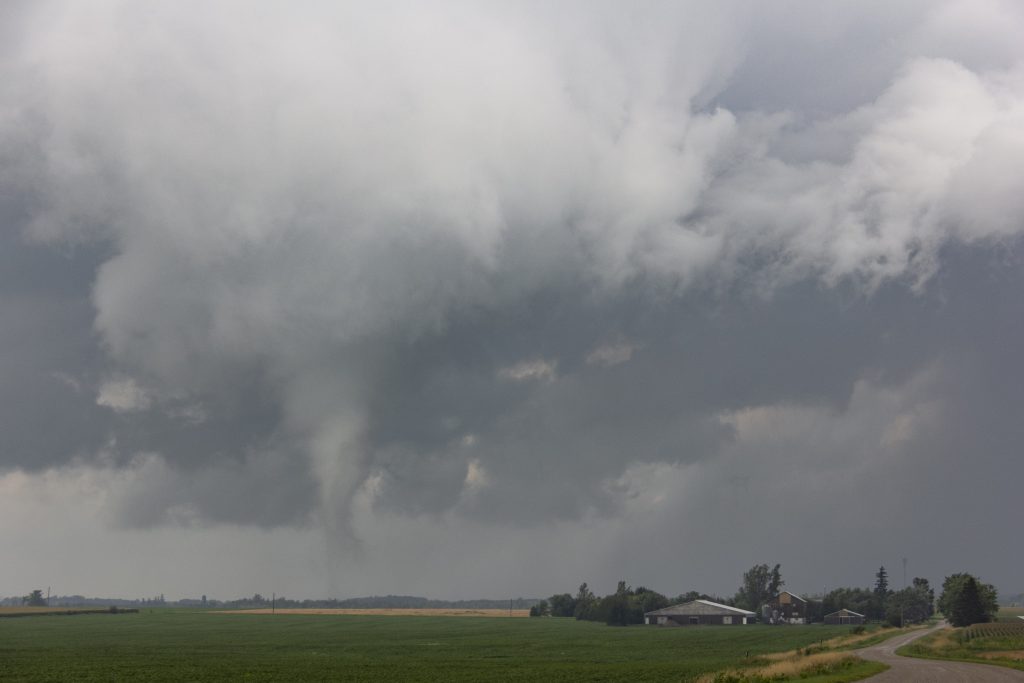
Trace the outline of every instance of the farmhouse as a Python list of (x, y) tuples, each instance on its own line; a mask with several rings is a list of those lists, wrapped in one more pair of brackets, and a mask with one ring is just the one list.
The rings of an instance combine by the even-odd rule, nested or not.
[(737, 625), (753, 623), (756, 613), (706, 600), (699, 600), (668, 607), (645, 614), (645, 623), (668, 626), (707, 625)]
[(788, 591), (781, 591), (763, 610), (763, 616), (768, 623), (777, 624), (783, 623), (796, 624), (802, 624), (807, 623), (807, 601), (803, 598)]
[(865, 615), (849, 610), (845, 608), (824, 616), (824, 624), (831, 625), (862, 624), (865, 622)]

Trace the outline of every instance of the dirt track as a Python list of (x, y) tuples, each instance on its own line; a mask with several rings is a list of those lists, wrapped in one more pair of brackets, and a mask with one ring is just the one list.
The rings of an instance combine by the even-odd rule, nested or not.
[(1002, 667), (978, 664), (904, 657), (895, 654), (896, 650), (914, 640), (943, 627), (944, 624), (931, 629), (919, 631), (897, 636), (877, 645), (857, 651), (858, 655), (864, 659), (880, 662), (891, 666), (889, 670), (865, 680), (880, 683), (896, 682), (909, 683), (1007, 683), (1024, 681), (1024, 672)]

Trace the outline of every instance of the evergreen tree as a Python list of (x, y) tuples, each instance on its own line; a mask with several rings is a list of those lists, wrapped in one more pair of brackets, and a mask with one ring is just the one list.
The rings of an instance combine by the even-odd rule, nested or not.
[(871, 619), (881, 619), (885, 618), (885, 605), (890, 593), (888, 586), (888, 577), (887, 572), (884, 566), (881, 566), (876, 574), (876, 580), (873, 592), (873, 596), (870, 609), (867, 614)]
[(887, 572), (884, 566), (881, 566), (876, 574), (876, 581), (874, 591), (876, 595), (883, 599), (889, 594)]

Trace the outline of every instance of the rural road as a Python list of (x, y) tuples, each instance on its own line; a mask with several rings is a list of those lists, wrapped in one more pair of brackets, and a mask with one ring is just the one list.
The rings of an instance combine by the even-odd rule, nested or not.
[(858, 655), (864, 659), (880, 662), (889, 665), (891, 669), (865, 680), (879, 683), (892, 682), (915, 683), (951, 683), (955, 682), (976, 683), (987, 683), (1020, 682), (1024, 681), (1024, 672), (996, 666), (905, 657), (896, 655), (894, 651), (914, 640), (945, 626), (942, 624), (932, 629), (917, 631), (895, 637), (877, 645), (857, 651)]

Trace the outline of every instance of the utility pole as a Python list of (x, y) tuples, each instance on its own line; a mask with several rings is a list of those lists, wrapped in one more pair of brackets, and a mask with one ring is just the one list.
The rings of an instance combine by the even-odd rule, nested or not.
[(903, 588), (905, 589), (907, 586), (906, 574), (907, 562), (907, 557), (902, 558), (903, 572)]
[(50, 604), (50, 593), (51, 589), (48, 585), (47, 592), (46, 604), (49, 608)]
[(275, 614), (276, 608), (276, 592), (272, 592), (272, 615)]

